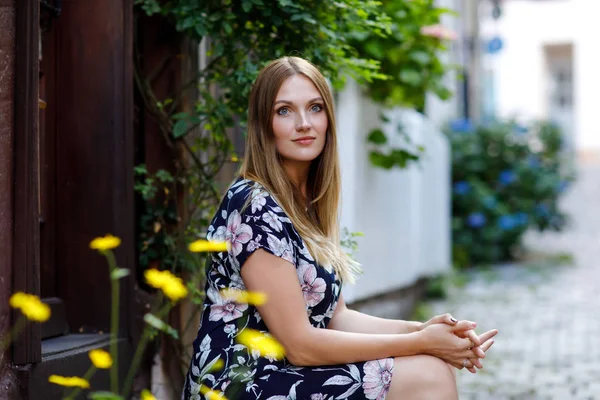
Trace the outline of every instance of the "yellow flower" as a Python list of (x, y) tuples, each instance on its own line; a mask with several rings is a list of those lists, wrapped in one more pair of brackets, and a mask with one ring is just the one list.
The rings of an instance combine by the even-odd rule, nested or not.
[(239, 160), (239, 158), (235, 155), (234, 154), (231, 158), (231, 161), (234, 162), (238, 162)]
[(149, 285), (155, 288), (162, 290), (165, 295), (173, 301), (177, 301), (187, 296), (188, 291), (180, 277), (177, 277), (168, 271), (161, 271), (154, 269), (145, 270), (145, 278)]
[(172, 276), (166, 284), (162, 288), (163, 293), (173, 301), (177, 301), (186, 297), (188, 293), (187, 289), (180, 278)]
[(106, 250), (113, 249), (117, 247), (121, 244), (121, 239), (109, 234), (103, 237), (98, 237), (90, 242), (90, 248), (98, 250)]
[(219, 358), (213, 365), (208, 372), (214, 372), (222, 370), (224, 366), (224, 362), (223, 360)]
[(227, 251), (227, 246), (226, 242), (214, 242), (201, 239), (196, 241), (195, 241), (189, 245), (189, 250), (193, 252), (222, 252)]
[(99, 349), (89, 351), (89, 356), (92, 362), (96, 368), (103, 369), (109, 369), (112, 365), (113, 362), (111, 356), (107, 351)]
[(21, 308), (24, 303), (28, 300), (30, 295), (27, 294), (22, 292), (15, 292), (10, 298), (9, 302), (11, 307), (16, 308)]
[(218, 392), (217, 392), (213, 390), (207, 386), (202, 384), (200, 384), (200, 388), (199, 389), (202, 394), (209, 400), (227, 400), (227, 398)]
[(258, 306), (266, 303), (267, 298), (266, 294), (258, 292), (252, 292), (235, 289), (226, 289), (221, 291), (221, 295), (224, 299), (236, 302), (242, 304), (247, 304), (254, 305)]
[(243, 329), (237, 338), (238, 342), (253, 350), (258, 351), (262, 356), (280, 359), (285, 356), (285, 350), (281, 344), (274, 338), (258, 331), (250, 329)]
[(156, 398), (149, 390), (145, 389), (141, 392), (141, 400), (156, 400)]
[(164, 286), (168, 279), (168, 276), (163, 272), (165, 271), (160, 271), (156, 269), (147, 269), (144, 273), (147, 283), (151, 286), (155, 288), (160, 289)]
[(90, 388), (89, 382), (83, 378), (77, 377), (67, 377), (55, 375), (51, 375), (48, 380), (50, 382), (61, 386), (70, 387), (79, 387), (85, 389)]
[(11, 307), (19, 309), (31, 321), (43, 322), (48, 320), (51, 314), (51, 311), (49, 306), (41, 301), (37, 296), (20, 292), (11, 295), (10, 302)]

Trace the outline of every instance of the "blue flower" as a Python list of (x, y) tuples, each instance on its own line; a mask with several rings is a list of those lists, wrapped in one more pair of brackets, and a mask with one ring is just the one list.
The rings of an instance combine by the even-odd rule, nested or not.
[(495, 197), (493, 196), (488, 196), (484, 198), (483, 201), (484, 206), (490, 209), (494, 208), (497, 204), (497, 201)]
[(536, 214), (539, 216), (546, 217), (550, 214), (548, 206), (544, 204), (538, 204), (535, 208)]
[(485, 215), (479, 212), (474, 212), (469, 215), (467, 219), (467, 223), (470, 227), (474, 228), (478, 228), (483, 226), (486, 222), (487, 221)]
[(569, 186), (569, 182), (567, 181), (560, 181), (556, 189), (558, 193), (563, 193)]
[(531, 155), (530, 155), (527, 160), (528, 166), (532, 168), (539, 168), (540, 166), (540, 161), (538, 157)]
[(455, 193), (459, 195), (463, 195), (469, 193), (471, 188), (469, 183), (465, 181), (459, 181), (454, 184), (454, 188), (453, 189)]
[(513, 216), (509, 215), (503, 215), (499, 218), (498, 223), (499, 227), (504, 230), (510, 230), (514, 228), (517, 224), (517, 222)]
[(504, 170), (500, 173), (499, 177), (499, 181), (504, 185), (507, 185), (515, 181), (516, 177), (515, 173), (511, 170)]
[(519, 225), (527, 225), (529, 218), (530, 217), (526, 214), (528, 213), (520, 212), (516, 214), (515, 214), (514, 218), (516, 223)]
[(513, 132), (518, 135), (523, 135), (527, 133), (528, 132), (528, 128), (526, 126), (519, 124), (515, 124), (513, 127)]
[(455, 120), (450, 123), (450, 127), (452, 131), (462, 133), (471, 133), (474, 131), (474, 127), (472, 123), (469, 119), (466, 119), (462, 118), (464, 119), (459, 119)]

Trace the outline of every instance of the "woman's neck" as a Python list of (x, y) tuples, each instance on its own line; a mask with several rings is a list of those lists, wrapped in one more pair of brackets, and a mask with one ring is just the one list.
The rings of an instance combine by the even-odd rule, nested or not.
[(305, 199), (307, 199), (307, 185), (309, 173), (310, 166), (310, 162), (299, 162), (285, 161), (284, 166), (287, 174), (292, 181), (294, 185), (298, 188)]

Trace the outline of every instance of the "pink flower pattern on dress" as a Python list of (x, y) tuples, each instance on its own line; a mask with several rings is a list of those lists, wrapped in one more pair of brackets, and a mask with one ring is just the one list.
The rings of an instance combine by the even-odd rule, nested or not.
[(372, 400), (384, 400), (389, 390), (391, 383), (393, 371), (394, 363), (392, 358), (388, 358), (379, 360), (369, 361), (364, 364), (363, 370), (365, 374), (362, 385), (366, 398)]
[(301, 261), (297, 271), (306, 305), (310, 307), (313, 307), (320, 303), (324, 298), (327, 285), (323, 279), (317, 276), (317, 272), (315, 266), (309, 263)]
[(252, 228), (248, 225), (243, 223), (240, 215), (238, 211), (234, 210), (229, 216), (225, 235), (225, 239), (228, 245), (228, 249), (233, 256), (238, 256), (241, 252), (244, 244), (251, 240), (253, 235)]
[(241, 317), (248, 308), (248, 304), (239, 304), (222, 298), (218, 292), (211, 287), (207, 292), (207, 296), (213, 303), (210, 307), (209, 321), (219, 321), (221, 320), (226, 323)]

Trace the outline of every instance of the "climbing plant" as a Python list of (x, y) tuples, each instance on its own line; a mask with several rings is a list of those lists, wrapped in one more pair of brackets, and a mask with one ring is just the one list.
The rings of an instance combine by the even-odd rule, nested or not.
[[(367, 94), (376, 102), (386, 107), (402, 106), (424, 112), (426, 96), (431, 93), (443, 100), (450, 98), (451, 92), (444, 82), (444, 78), (450, 67), (443, 61), (443, 53), (447, 51), (448, 40), (454, 38), (454, 33), (440, 24), (442, 15), (454, 13), (446, 8), (437, 7), (434, 0), (421, 0), (405, 1), (383, 0), (382, 9), (391, 19), (391, 33), (387, 35), (376, 35), (370, 32), (355, 32), (352, 42), (362, 57), (377, 60), (380, 64), (379, 72), (385, 76), (386, 80), (373, 80), (366, 83)], [(373, 165), (387, 169), (395, 167), (404, 168), (411, 162), (417, 160), (424, 149), (411, 142), (410, 138), (400, 125), (396, 131), (403, 138), (404, 145), (400, 147), (390, 146), (386, 135), (378, 128), (369, 133), (367, 140), (371, 147), (370, 160)], [(382, 123), (389, 122), (382, 116)]]

